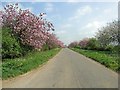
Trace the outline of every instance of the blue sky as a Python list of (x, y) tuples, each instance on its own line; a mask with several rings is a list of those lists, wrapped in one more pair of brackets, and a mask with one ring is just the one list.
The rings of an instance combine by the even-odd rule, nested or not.
[[(96, 33), (99, 30), (97, 29), (106, 25), (106, 23), (111, 22), (114, 20), (116, 20), (118, 16), (118, 3), (116, 2), (22, 2), (18, 5), (23, 9), (30, 9), (30, 11), (37, 15), (39, 15), (40, 12), (46, 12), (47, 14), (48, 15), (44, 17), (49, 21), (50, 21), (54, 24), (55, 28), (55, 30), (54, 32), (57, 36), (62, 41), (66, 44), (68, 45), (70, 42), (74, 41), (78, 41), (84, 38), (89, 37), (93, 37)], [(2, 5), (0, 6), (1, 10), (3, 8), (1, 7), (10, 2), (2, 2)]]

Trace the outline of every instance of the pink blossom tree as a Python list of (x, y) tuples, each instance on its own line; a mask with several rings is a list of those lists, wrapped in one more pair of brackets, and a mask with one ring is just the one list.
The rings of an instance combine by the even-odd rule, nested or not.
[(45, 41), (49, 38), (48, 35), (50, 30), (54, 30), (54, 28), (53, 24), (45, 20), (43, 17), (45, 14), (46, 13), (40, 13), (40, 16), (38, 17), (32, 13), (28, 10), (23, 10), (18, 8), (18, 4), (15, 4), (11, 5), (6, 5), (4, 8), (4, 12), (3, 10), (2, 17), (4, 26), (10, 27), (11, 28), (13, 33), (18, 36), (18, 37), (22, 43), (23, 44), (29, 45), (34, 47), (35, 48), (39, 49), (43, 47), (41, 46), (47, 42)]
[(49, 49), (57, 47), (62, 47), (63, 49), (64, 45), (58, 38), (57, 38), (55, 34), (52, 33), (51, 35), (49, 32), (48, 36), (48, 40), (47, 38), (46, 44), (47, 44)]
[(72, 48), (78, 46), (78, 42), (76, 41), (72, 42), (71, 42), (68, 47)]
[(86, 46), (87, 46), (89, 42), (89, 38), (85, 38), (79, 42), (79, 46), (82, 48), (86, 48)]

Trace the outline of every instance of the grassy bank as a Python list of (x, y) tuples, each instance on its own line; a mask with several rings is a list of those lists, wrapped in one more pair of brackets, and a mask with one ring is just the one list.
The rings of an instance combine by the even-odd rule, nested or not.
[(2, 63), (2, 79), (6, 79), (20, 75), (25, 73), (35, 68), (39, 67), (39, 65), (41, 65), (46, 62), (60, 51), (60, 49), (56, 48), (58, 49), (48, 50), (50, 51), (38, 52), (34, 52), (30, 53), (24, 57), (14, 59), (10, 59), (6, 60)]
[(116, 71), (120, 70), (117, 68), (120, 68), (119, 64), (118, 63), (118, 56), (115, 54), (111, 54), (111, 52), (107, 51), (102, 51), (88, 50), (78, 49), (76, 48), (72, 48), (72, 50), (73, 50), (88, 57), (102, 64), (111, 69), (115, 71)]

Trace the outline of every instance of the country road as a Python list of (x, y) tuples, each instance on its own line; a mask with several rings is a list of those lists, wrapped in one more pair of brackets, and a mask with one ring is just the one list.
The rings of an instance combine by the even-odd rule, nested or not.
[(66, 49), (62, 49), (55, 57), (51, 59), (44, 65), (43, 66), (28, 73), (17, 77), (13, 79), (8, 80), (4, 80), (2, 83), (3, 88), (118, 88), (118, 74), (108, 69), (102, 65), (88, 58), (69, 49), (65, 48)]

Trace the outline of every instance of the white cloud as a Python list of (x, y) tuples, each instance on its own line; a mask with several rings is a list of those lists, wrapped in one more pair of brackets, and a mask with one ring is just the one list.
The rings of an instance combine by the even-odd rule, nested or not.
[(112, 5), (113, 8), (109, 7), (108, 9), (108, 7), (102, 10), (99, 9), (98, 11), (95, 11), (102, 14), (98, 14), (95, 18), (94, 16), (94, 21), (95, 19), (99, 21), (100, 20), (106, 21), (106, 23), (111, 22), (114, 20), (118, 19), (118, 9), (117, 5)]
[(69, 20), (75, 20), (81, 17), (82, 16), (83, 16), (92, 12), (92, 8), (91, 7), (87, 5), (88, 6), (81, 7), (75, 11), (75, 13), (71, 18), (70, 16)]
[(106, 23), (103, 21), (95, 21), (87, 23), (84, 27), (83, 26), (79, 32), (78, 30), (79, 34), (80, 35), (84, 35), (84, 37), (87, 36), (85, 37), (90, 37), (94, 36), (96, 32), (97, 32), (99, 28), (103, 27)]
[(85, 6), (77, 10), (77, 13), (81, 15), (84, 15), (92, 12), (92, 8), (89, 6)]
[(72, 26), (72, 25), (68, 23), (66, 24), (61, 25), (58, 27), (57, 28), (58, 31), (54, 32), (57, 34), (63, 34), (67, 33)]
[(52, 12), (53, 10), (53, 4), (49, 3), (47, 3), (45, 7), (45, 11), (48, 12)]
[(87, 25), (82, 28), (83, 29), (93, 28), (96, 29), (101, 27), (104, 23), (105, 22), (99, 21), (94, 21), (87, 24)]
[(68, 23), (64, 24), (63, 24), (57, 27), (57, 30), (61, 31), (65, 30), (63, 31), (68, 31), (72, 26), (72, 24)]

